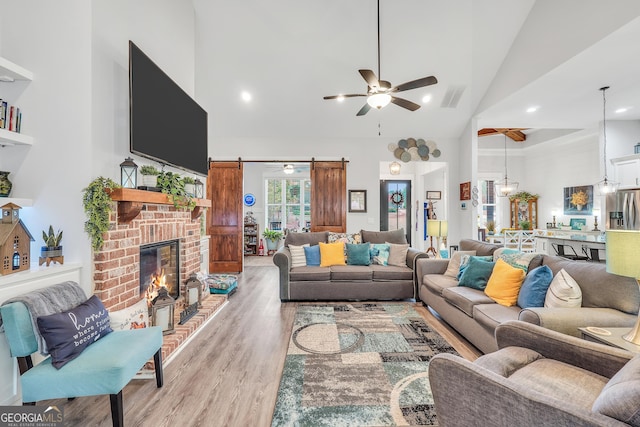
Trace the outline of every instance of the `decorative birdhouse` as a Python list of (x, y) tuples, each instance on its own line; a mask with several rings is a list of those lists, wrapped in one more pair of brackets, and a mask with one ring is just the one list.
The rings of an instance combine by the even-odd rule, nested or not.
[(0, 222), (0, 275), (6, 275), (30, 269), (30, 242), (35, 240), (19, 217), (19, 206), (12, 203), (8, 203), (1, 207), (2, 214), (2, 218)]

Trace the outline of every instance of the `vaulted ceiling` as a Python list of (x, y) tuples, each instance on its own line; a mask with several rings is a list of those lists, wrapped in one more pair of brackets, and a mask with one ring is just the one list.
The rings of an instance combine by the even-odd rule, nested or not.
[[(467, 0), (446, 1), (428, 0), (381, 0), (381, 77), (395, 85), (434, 74), (439, 82), (435, 86), (403, 92), (402, 96), (423, 106), (414, 113), (394, 105), (356, 117), (366, 98), (350, 98), (342, 102), (322, 100), (325, 95), (366, 92), (366, 84), (357, 71), (362, 68), (377, 70), (376, 0), (280, 0), (273, 2), (250, 0), (231, 2), (220, 0), (194, 0), (196, 15), (196, 95), (211, 117), (213, 137), (304, 137), (367, 138), (381, 134), (395, 137), (418, 136), (438, 138), (459, 138), (475, 117), (478, 128), (523, 128), (578, 129), (595, 127), (602, 116), (601, 86), (612, 86), (607, 95), (610, 109), (626, 106), (632, 109), (611, 119), (640, 120), (640, 4), (637, 0)], [(252, 94), (251, 102), (241, 100), (242, 90)], [(461, 92), (455, 105), (448, 105), (454, 92)], [(422, 105), (423, 96), (431, 95), (431, 101)], [(525, 112), (531, 106), (539, 107), (535, 113)]]

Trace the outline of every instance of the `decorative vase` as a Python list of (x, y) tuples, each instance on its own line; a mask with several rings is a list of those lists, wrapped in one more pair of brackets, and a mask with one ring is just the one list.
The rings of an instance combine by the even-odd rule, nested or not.
[(186, 193), (192, 197), (195, 197), (195, 185), (193, 184), (186, 184), (184, 185), (185, 191)]
[(42, 246), (41, 249), (41, 257), (46, 258), (50, 258), (62, 256), (62, 246), (50, 247), (46, 246)]
[(142, 175), (141, 178), (141, 182), (142, 186), (147, 187), (154, 187), (154, 189), (157, 185), (157, 175)]
[(584, 205), (580, 204), (577, 204), (576, 207), (577, 210), (580, 211), (583, 209)]
[(12, 188), (12, 184), (8, 177), (8, 176), (11, 172), (4, 171), (0, 171), (0, 197), (8, 197), (10, 193)]
[(279, 239), (277, 240), (275, 240), (269, 239), (267, 237), (266, 241), (268, 250), (277, 250), (278, 246)]

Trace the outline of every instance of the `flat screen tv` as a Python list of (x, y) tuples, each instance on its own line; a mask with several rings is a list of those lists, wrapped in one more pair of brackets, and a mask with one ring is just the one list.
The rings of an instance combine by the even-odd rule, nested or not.
[(207, 112), (164, 72), (143, 52), (131, 41), (129, 41), (129, 78), (130, 100), (130, 151), (135, 154), (188, 171), (207, 176), (208, 170), (207, 127)]

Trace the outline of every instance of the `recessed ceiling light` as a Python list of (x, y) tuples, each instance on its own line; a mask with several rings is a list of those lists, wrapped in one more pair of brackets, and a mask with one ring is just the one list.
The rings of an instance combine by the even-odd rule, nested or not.
[(532, 113), (537, 111), (539, 107), (537, 106), (531, 106), (533, 107), (529, 107), (526, 111), (528, 113)]
[(615, 113), (623, 113), (629, 110), (627, 109), (629, 108), (623, 107), (622, 108), (618, 108), (616, 111), (615, 109)]
[(422, 101), (422, 103), (426, 103), (425, 104), (430, 102), (432, 98), (431, 94), (426, 94), (428, 95), (423, 96)]
[(246, 91), (243, 91), (241, 94), (242, 100), (246, 102), (247, 102), (251, 101), (252, 97), (250, 93)]
[(338, 102), (343, 102), (345, 99), (346, 98), (342, 95), (338, 95), (338, 97), (336, 98)]

